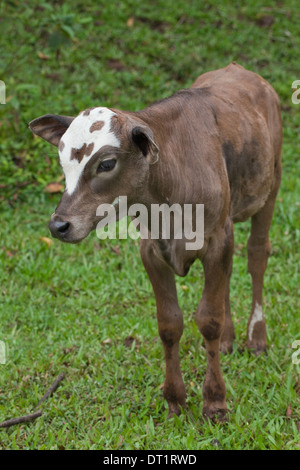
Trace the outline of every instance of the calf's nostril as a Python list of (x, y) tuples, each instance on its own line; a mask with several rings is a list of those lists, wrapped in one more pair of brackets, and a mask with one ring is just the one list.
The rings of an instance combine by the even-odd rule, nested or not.
[(69, 230), (71, 225), (69, 222), (63, 221), (57, 218), (55, 219), (51, 219), (49, 225), (50, 230), (53, 236), (59, 238), (66, 235), (67, 234)]
[(70, 226), (70, 223), (68, 222), (59, 222), (55, 224), (56, 226), (57, 231), (62, 234), (66, 233), (68, 230)]

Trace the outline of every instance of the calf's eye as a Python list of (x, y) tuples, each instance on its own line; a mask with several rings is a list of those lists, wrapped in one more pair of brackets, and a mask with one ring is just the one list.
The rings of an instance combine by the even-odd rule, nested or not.
[(107, 159), (109, 160), (105, 160), (100, 163), (97, 168), (97, 173), (99, 173), (106, 172), (111, 170), (115, 167), (116, 161), (115, 159)]

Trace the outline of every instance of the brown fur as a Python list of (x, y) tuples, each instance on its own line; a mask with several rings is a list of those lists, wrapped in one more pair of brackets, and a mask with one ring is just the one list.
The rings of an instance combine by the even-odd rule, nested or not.
[(70, 160), (77, 159), (79, 164), (84, 157), (85, 156), (90, 156), (93, 150), (94, 146), (94, 144), (92, 143), (88, 145), (84, 143), (82, 147), (78, 149), (74, 148), (72, 148), (71, 153)]
[(101, 130), (104, 125), (104, 122), (102, 121), (98, 121), (94, 123), (93, 123), (90, 128), (91, 129), (89, 129), (91, 133), (98, 130), (98, 131)]

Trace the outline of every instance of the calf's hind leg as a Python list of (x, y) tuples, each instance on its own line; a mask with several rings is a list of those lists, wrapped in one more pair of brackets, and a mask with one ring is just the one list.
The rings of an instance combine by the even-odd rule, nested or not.
[(266, 333), (266, 323), (263, 315), (262, 304), (263, 281), (266, 268), (271, 249), (271, 244), (269, 240), (269, 231), (272, 219), (277, 191), (277, 189), (272, 191), (264, 207), (251, 218), (251, 233), (247, 243), (248, 257), (248, 269), (252, 278), (252, 305), (251, 314), (248, 322), (247, 331), (247, 348), (251, 349), (256, 355), (266, 350), (267, 346)]

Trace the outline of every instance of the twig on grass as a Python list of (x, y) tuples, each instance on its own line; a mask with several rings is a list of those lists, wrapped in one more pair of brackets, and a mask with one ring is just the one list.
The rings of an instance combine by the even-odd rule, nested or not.
[[(34, 420), (44, 414), (40, 410), (23, 416), (10, 419), (7, 420), (0, 423), (0, 428), (6, 428), (12, 426), (16, 424), (33, 421)], [(48, 397), (52, 395), (58, 387), (59, 383), (64, 379), (65, 375), (64, 373), (61, 373), (56, 379), (53, 383), (48, 389), (44, 395), (38, 403), (35, 409), (35, 410), (40, 406), (42, 402), (46, 401)]]
[(40, 400), (35, 408), (36, 410), (40, 406), (42, 402), (46, 401), (48, 397), (52, 395), (58, 387), (59, 383), (64, 379), (65, 375), (64, 373), (61, 373), (56, 379), (53, 383), (48, 389), (44, 395)]
[(0, 428), (4, 428), (12, 426), (20, 423), (32, 421), (43, 414), (43, 412), (41, 411), (37, 411), (37, 412), (19, 417), (10, 419), (2, 422), (0, 424)]

